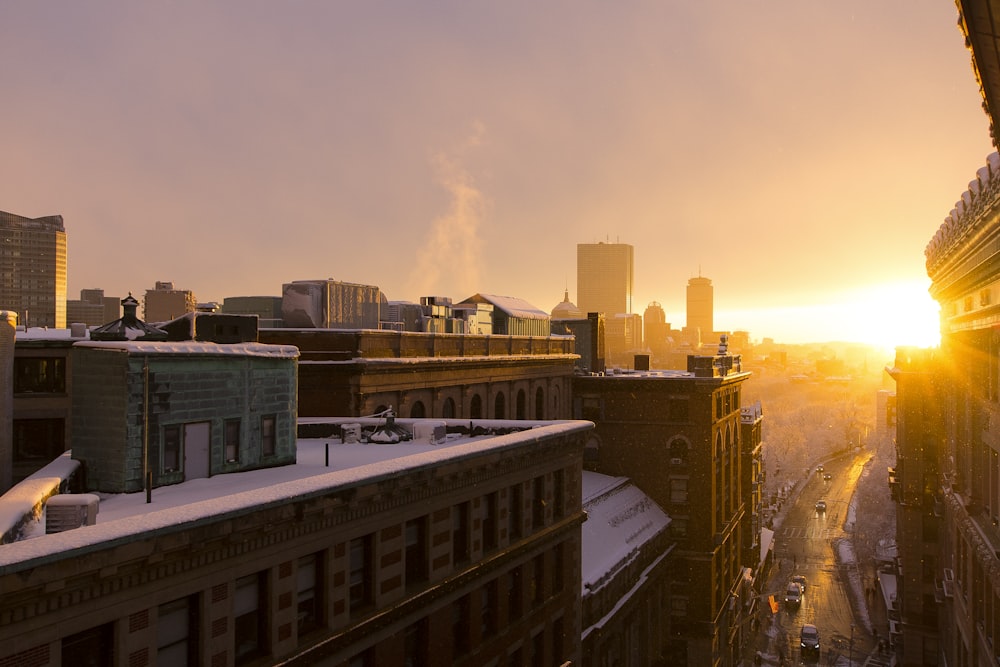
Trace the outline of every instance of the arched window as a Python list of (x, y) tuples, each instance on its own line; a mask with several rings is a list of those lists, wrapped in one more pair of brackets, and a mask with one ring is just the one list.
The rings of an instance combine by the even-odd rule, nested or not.
[(451, 397), (447, 397), (443, 403), (442, 408), (442, 418), (455, 418), (455, 402)]
[(689, 450), (688, 443), (682, 438), (677, 437), (671, 440), (668, 446), (669, 456), (672, 461), (687, 462)]
[(425, 407), (422, 401), (416, 401), (412, 406), (410, 412), (410, 418), (425, 418)]
[(480, 419), (483, 417), (482, 400), (479, 394), (474, 394), (471, 399), (469, 410), (469, 419)]
[(517, 393), (516, 402), (516, 419), (521, 420), (527, 419), (526, 402), (526, 396), (524, 390), (520, 389)]
[(535, 396), (535, 419), (541, 420), (545, 419), (544, 408), (544, 390), (540, 387), (536, 389)]
[(494, 412), (494, 419), (506, 419), (505, 395), (500, 391), (495, 397)]

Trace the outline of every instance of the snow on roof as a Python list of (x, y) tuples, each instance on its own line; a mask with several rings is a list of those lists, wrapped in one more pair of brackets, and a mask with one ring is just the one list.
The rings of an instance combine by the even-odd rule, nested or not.
[[(18, 326), (15, 331), (15, 336), (16, 340), (67, 340), (81, 340), (80, 336), (74, 337), (72, 329), (66, 328), (61, 329), (44, 327), (30, 327), (25, 330)], [(84, 337), (89, 336), (89, 330), (85, 330)]]
[(225, 355), (288, 358), (293, 359), (299, 356), (298, 348), (290, 345), (276, 345), (257, 343), (246, 343), (224, 344), (208, 342), (180, 341), (169, 342), (165, 341), (127, 341), (79, 341), (75, 346), (122, 350), (132, 354), (172, 354)]
[(599, 588), (616, 572), (629, 563), (642, 545), (670, 526), (670, 519), (658, 505), (627, 478), (609, 476), (584, 470), (583, 477), (583, 507), (589, 517), (582, 527), (582, 552), (581, 579), (585, 595)]
[(492, 304), (509, 315), (525, 319), (550, 319), (549, 314), (537, 308), (528, 302), (520, 298), (479, 293), (465, 300), (460, 303), (475, 303), (481, 300)]
[[(481, 455), (487, 451), (534, 443), (543, 437), (554, 437), (592, 428), (591, 423), (582, 421), (545, 421), (525, 430), (503, 435), (468, 436), (449, 434), (446, 442), (436, 445), (418, 441), (407, 441), (396, 444), (344, 444), (332, 439), (298, 439), (296, 464), (265, 469), (225, 474), (152, 489), (152, 503), (146, 504), (146, 493), (102, 494), (96, 524), (46, 536), (42, 525), (27, 533), (30, 538), (0, 546), (0, 574), (33, 567), (35, 559), (65, 558), (70, 550), (80, 554), (127, 542), (140, 533), (152, 536), (176, 531), (181, 526), (194, 526), (216, 521), (223, 515), (233, 518), (298, 499), (327, 494), (334, 490), (422, 469), (432, 469), (442, 464)], [(0, 496), (0, 510), (8, 502), (6, 496)], [(325, 465), (328, 446), (330, 466)], [(365, 420), (340, 419), (344, 423)]]

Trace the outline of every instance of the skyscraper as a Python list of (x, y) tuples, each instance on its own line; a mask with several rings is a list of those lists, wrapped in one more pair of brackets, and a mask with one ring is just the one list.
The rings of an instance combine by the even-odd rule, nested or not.
[(56, 328), (66, 328), (67, 264), (66, 236), (62, 215), (55, 215), (32, 219), (0, 211), (0, 308), (16, 312), (24, 326), (46, 326)]
[(710, 279), (700, 276), (689, 279), (686, 292), (686, 300), (687, 328), (692, 331), (698, 330), (702, 339), (709, 337), (714, 331), (713, 310), (714, 306), (713, 299), (713, 287)]
[(633, 245), (601, 242), (594, 244), (577, 244), (577, 306), (584, 312), (602, 312), (609, 318), (617, 315), (632, 312), (633, 274)]

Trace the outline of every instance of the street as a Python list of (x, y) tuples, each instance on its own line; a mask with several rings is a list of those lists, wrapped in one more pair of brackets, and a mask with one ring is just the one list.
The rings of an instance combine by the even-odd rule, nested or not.
[[(856, 528), (857, 522), (851, 503), (854, 492), (872, 455), (870, 451), (861, 450), (854, 454), (848, 454), (826, 461), (821, 469), (812, 470), (803, 479), (782, 515), (775, 522), (774, 566), (764, 589), (764, 595), (774, 595), (780, 606), (776, 615), (766, 610), (757, 644), (764, 664), (808, 664), (831, 665), (872, 665), (889, 664), (880, 660), (873, 625), (868, 612), (868, 594), (865, 569), (855, 555), (851, 532)], [(800, 632), (804, 624), (812, 624), (818, 629), (820, 640), (819, 654), (803, 655), (800, 649)], [(800, 604), (785, 604), (785, 591), (793, 575), (805, 576), (806, 585)], [(875, 513), (894, 511), (887, 502), (885, 507), (874, 508)], [(825, 502), (825, 511), (816, 504), (821, 501)], [(865, 483), (878, 483), (873, 477)]]

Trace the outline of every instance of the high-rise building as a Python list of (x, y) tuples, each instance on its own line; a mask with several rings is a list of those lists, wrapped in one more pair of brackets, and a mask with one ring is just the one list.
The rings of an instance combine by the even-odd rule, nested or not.
[(714, 331), (713, 311), (714, 307), (713, 296), (713, 287), (710, 279), (700, 276), (689, 279), (686, 292), (687, 304), (687, 329), (692, 332), (697, 331), (702, 340), (711, 339)]
[(76, 323), (83, 323), (89, 326), (98, 326), (110, 322), (119, 318), (121, 314), (121, 298), (105, 296), (103, 289), (81, 289), (79, 300), (67, 300), (66, 315), (68, 325)]
[(164, 322), (174, 319), (197, 309), (197, 301), (192, 291), (188, 290), (175, 290), (172, 282), (156, 281), (154, 290), (147, 290), (144, 299), (144, 319), (148, 322)]
[(619, 314), (632, 313), (633, 277), (633, 246), (628, 244), (599, 242), (595, 244), (577, 244), (577, 304), (580, 310), (586, 313), (593, 312), (602, 312), (609, 318)]
[(0, 307), (17, 313), (21, 324), (27, 327), (39, 327), (66, 328), (67, 267), (67, 250), (66, 235), (62, 215), (55, 215), (32, 219), (0, 211)]

